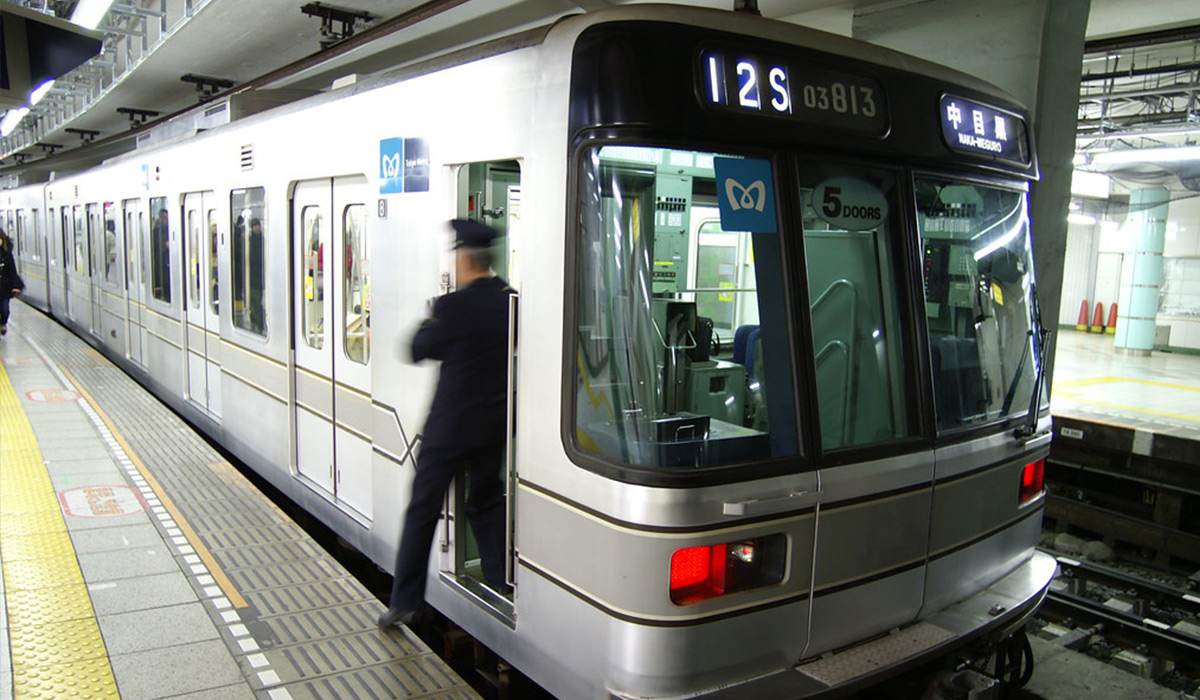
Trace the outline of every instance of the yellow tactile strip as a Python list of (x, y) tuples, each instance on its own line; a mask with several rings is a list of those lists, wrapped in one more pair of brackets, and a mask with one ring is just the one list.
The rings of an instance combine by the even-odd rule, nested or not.
[(1092, 399), (1083, 396), (1078, 391), (1105, 384), (1124, 383), (1139, 384), (1163, 388), (1195, 392), (1200, 392), (1196, 387), (1192, 386), (1113, 376), (1091, 377), (1070, 380), (1054, 381), (1053, 390), (1057, 396), (1070, 399), (1077, 402), (1121, 410), (1143, 413), (1193, 422), (1200, 422), (1195, 416), (1162, 411), (1154, 409), (1120, 404)]
[(61, 510), (32, 429), (6, 372), (0, 365), (0, 490), (0, 556), (3, 560), (5, 598), (9, 627), (15, 700), (120, 698), (113, 673)]

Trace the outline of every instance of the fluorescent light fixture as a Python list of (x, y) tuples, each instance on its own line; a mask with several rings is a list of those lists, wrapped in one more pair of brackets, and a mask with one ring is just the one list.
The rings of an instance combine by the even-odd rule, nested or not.
[(114, 0), (80, 0), (71, 16), (71, 22), (89, 29), (95, 29), (100, 23), (108, 12)]
[(1088, 215), (1076, 213), (1070, 213), (1067, 217), (1067, 221), (1070, 223), (1080, 225), (1095, 225), (1097, 220), (1093, 217)]
[(31, 107), (39, 103), (54, 85), (55, 81), (53, 80), (48, 80), (31, 92), (29, 102)]
[(1110, 193), (1110, 178), (1102, 173), (1094, 173), (1076, 169), (1073, 173), (1071, 185), (1071, 195), (1102, 199), (1106, 199)]
[(0, 122), (0, 137), (7, 137), (13, 130), (25, 115), (30, 111), (29, 108), (22, 107), (20, 108), (8, 110)]
[(1134, 130), (1096, 134), (1077, 135), (1077, 142), (1102, 141), (1136, 138), (1163, 138), (1175, 136), (1188, 136), (1200, 134), (1200, 128), (1183, 128), (1181, 129), (1171, 129), (1138, 131)]
[(1129, 164), (1134, 163), (1161, 163), (1200, 160), (1200, 146), (1190, 146), (1186, 147), (1141, 149), (1131, 149), (1098, 153), (1093, 156), (1092, 162), (1097, 165)]

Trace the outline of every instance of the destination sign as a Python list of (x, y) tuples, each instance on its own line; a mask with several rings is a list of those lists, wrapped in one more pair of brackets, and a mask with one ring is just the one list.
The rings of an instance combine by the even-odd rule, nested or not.
[(707, 106), (739, 113), (781, 117), (807, 123), (881, 136), (888, 131), (888, 116), (885, 92), (881, 83), (871, 78), (817, 66), (743, 53), (707, 50), (701, 53), (698, 73), (700, 100)]
[(1025, 122), (1021, 117), (974, 101), (951, 95), (943, 95), (940, 103), (942, 134), (948, 146), (952, 149), (963, 152), (989, 155), (1025, 164), (1029, 162), (1028, 142)]

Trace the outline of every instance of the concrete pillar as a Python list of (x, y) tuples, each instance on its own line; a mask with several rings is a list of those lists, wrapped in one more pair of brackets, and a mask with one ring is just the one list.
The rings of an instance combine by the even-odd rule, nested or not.
[(1169, 193), (1166, 189), (1152, 188), (1132, 191), (1126, 227), (1134, 237), (1134, 252), (1132, 256), (1132, 275), (1124, 276), (1119, 298), (1115, 346), (1129, 354), (1148, 355), (1154, 345), (1155, 322), (1162, 279), (1163, 254), (1168, 211)]
[[(1051, 331), (1057, 330), (1065, 258), (1068, 204), (1070, 196), (1084, 40), (1091, 0), (1009, 0), (999, 3), (989, 0), (930, 0), (911, 4), (886, 3), (881, 10), (862, 10), (855, 19), (853, 36), (958, 69), (988, 81), (1011, 93), (1029, 108), (1042, 179), (1032, 186), (1031, 220), (1037, 284), (1044, 325)], [(1047, 365), (1047, 398), (1053, 373), (1053, 357)]]

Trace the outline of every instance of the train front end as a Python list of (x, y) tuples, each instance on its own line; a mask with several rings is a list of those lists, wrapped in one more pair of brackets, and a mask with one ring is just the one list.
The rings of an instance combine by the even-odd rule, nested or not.
[[(560, 106), (567, 125), (565, 250), (536, 253), (565, 258), (562, 338), (523, 334), (522, 373), (561, 362), (561, 382), (522, 382), (519, 392), (516, 630), (537, 647), (524, 663), (552, 692), (565, 697), (814, 697), (861, 686), (977, 642), (994, 642), (1012, 634), (1039, 605), (1057, 566), (1036, 550), (1043, 510), (1042, 467), (1050, 440), (1043, 367), (1046, 343), (1038, 318), (1027, 198), (1037, 170), (1025, 111), (1000, 91), (953, 71), (830, 35), (730, 13), (646, 7), (564, 22), (547, 38), (547, 61), (556, 45), (570, 52), (569, 99)], [(522, 313), (539, 310), (527, 279)]]

